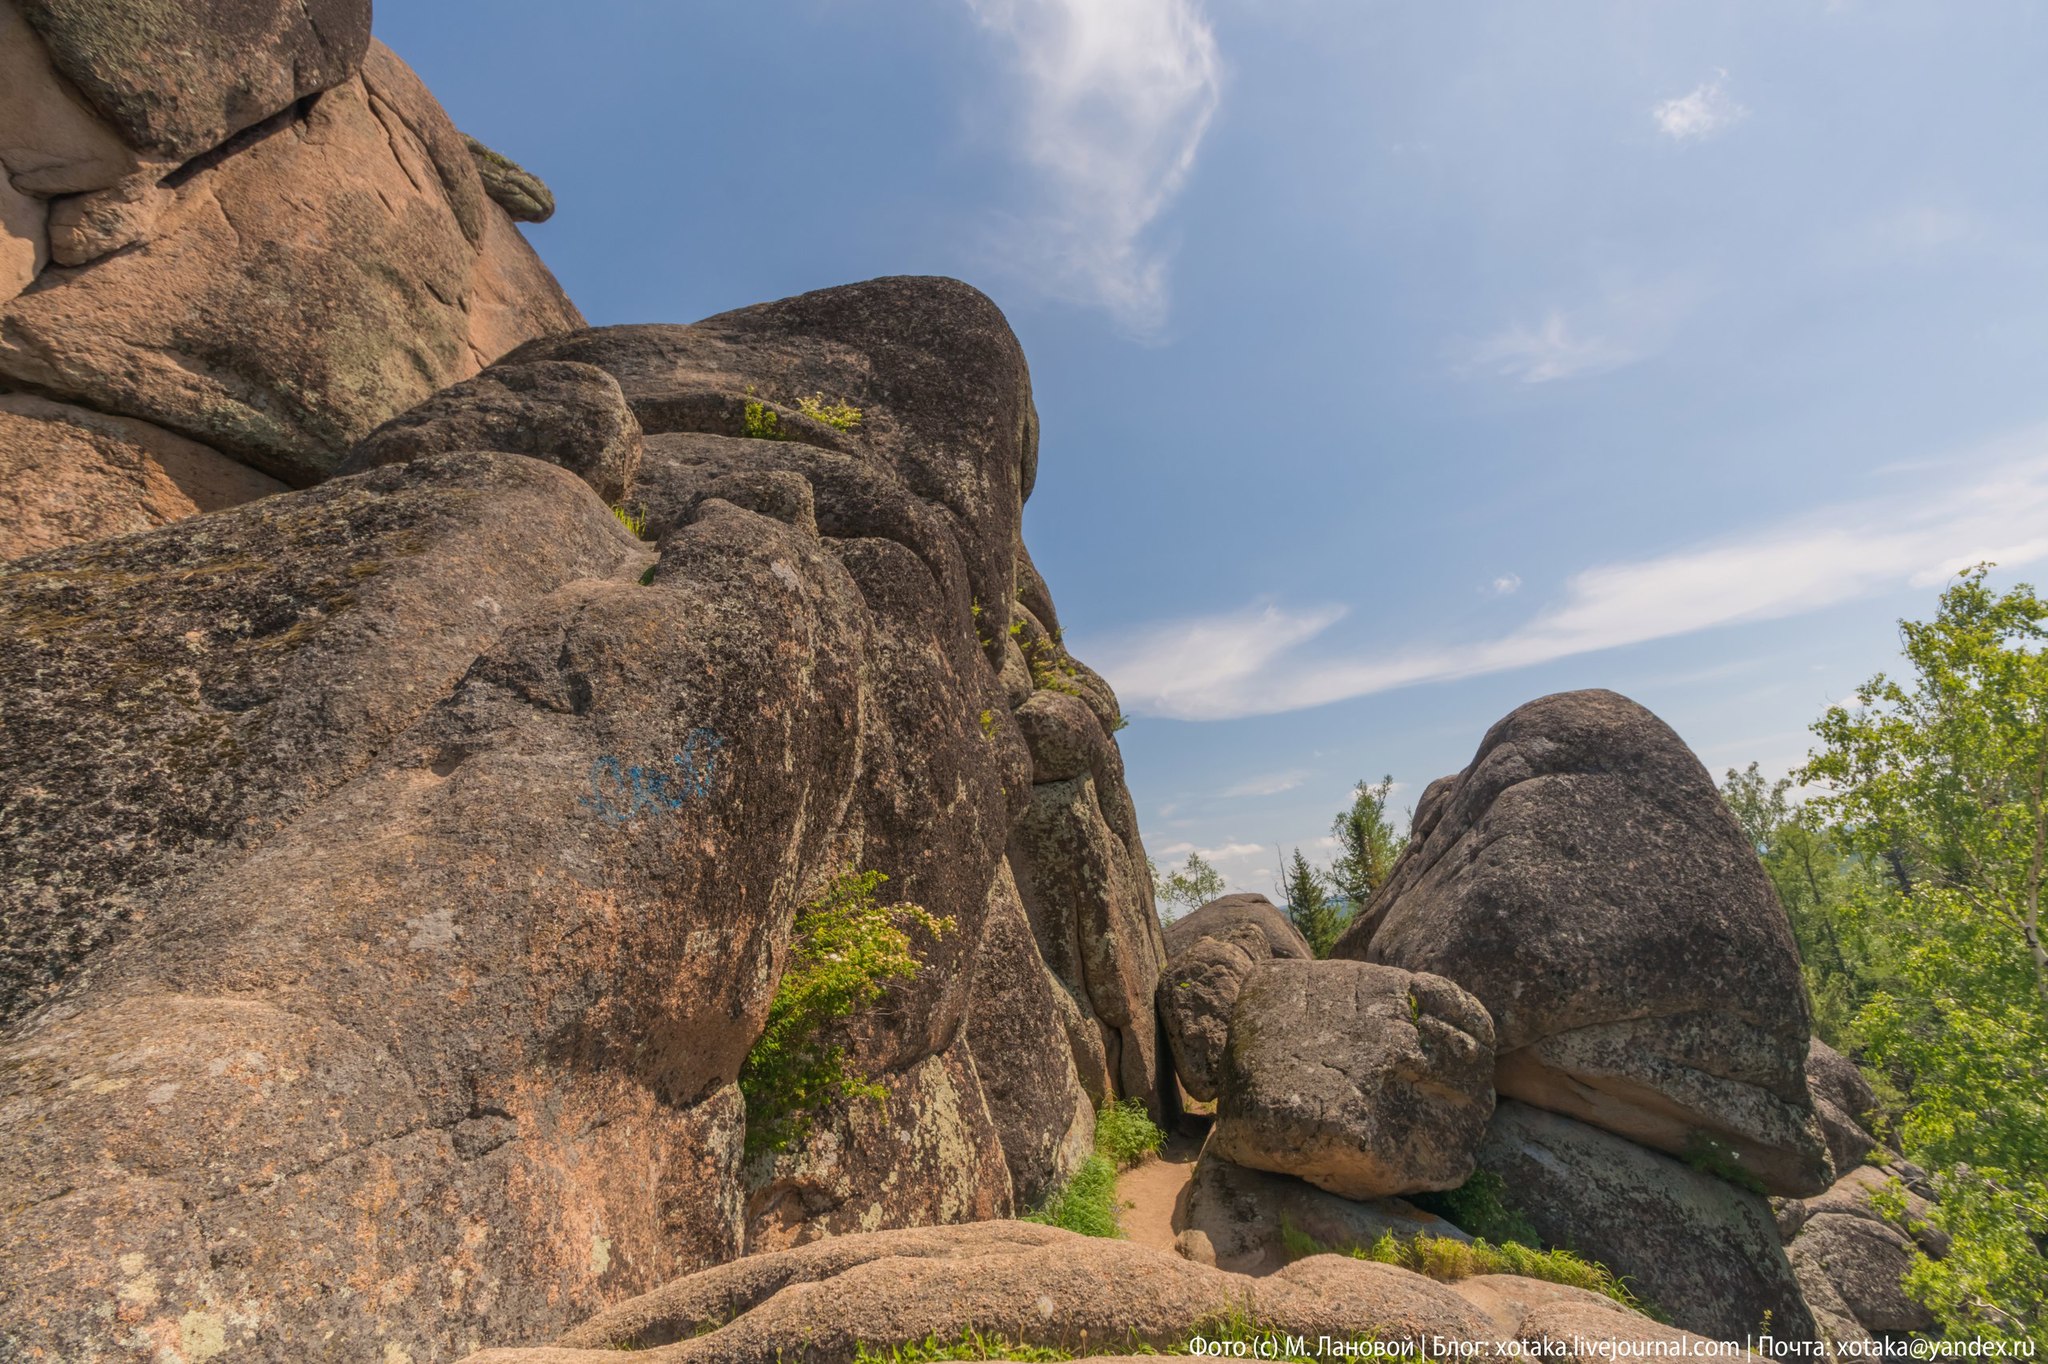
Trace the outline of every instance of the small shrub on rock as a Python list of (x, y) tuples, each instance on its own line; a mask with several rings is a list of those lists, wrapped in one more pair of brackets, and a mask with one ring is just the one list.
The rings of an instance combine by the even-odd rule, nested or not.
[(920, 968), (904, 924), (914, 924), (940, 937), (955, 924), (912, 903), (880, 904), (875, 893), (888, 878), (878, 871), (843, 873), (797, 918), (791, 956), (772, 1001), (766, 1025), (743, 1064), (738, 1081), (746, 1102), (746, 1156), (786, 1149), (809, 1130), (813, 1114), (834, 1101), (856, 1098), (884, 1099), (884, 1090), (848, 1065), (844, 1047), (828, 1039), (827, 1026), (882, 998), (888, 980), (912, 978)]

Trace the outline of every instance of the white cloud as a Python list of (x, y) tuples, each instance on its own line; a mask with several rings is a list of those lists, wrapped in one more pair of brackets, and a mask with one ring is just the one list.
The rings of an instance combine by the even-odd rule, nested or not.
[(1682, 142), (1704, 140), (1748, 116), (1749, 111), (1726, 92), (1727, 71), (1719, 70), (1714, 77), (1685, 95), (1660, 102), (1650, 112), (1663, 135)]
[(1303, 784), (1309, 774), (1304, 769), (1265, 774), (1249, 778), (1217, 793), (1220, 797), (1227, 798), (1262, 797), (1280, 794), (1297, 788)]
[(1732, 624), (1798, 615), (1879, 591), (1928, 586), (1983, 558), (2011, 567), (2048, 558), (2048, 539), (2037, 532), (2048, 519), (2048, 427), (2002, 446), (2003, 459), (1970, 481), (1937, 473), (1927, 484), (1884, 498), (1823, 508), (1801, 518), (1648, 559), (1589, 567), (1568, 580), (1563, 598), (1504, 635), (1489, 640), (1425, 644), (1363, 657), (1308, 648), (1346, 613), (1339, 604), (1293, 611), (1274, 605), (1152, 627), (1085, 649), (1133, 712), (1186, 719), (1220, 719), (1300, 709), (1409, 685), (1491, 673)]
[(1456, 367), (1465, 372), (1487, 372), (1532, 385), (1601, 374), (1633, 364), (1662, 349), (1698, 297), (1699, 291), (1692, 283), (1674, 280), (1651, 285), (1611, 286), (1592, 302), (1569, 311), (1551, 307), (1535, 325), (1520, 320), (1478, 343), (1464, 347)]
[(1487, 590), (1491, 595), (1502, 596), (1515, 594), (1523, 584), (1519, 575), (1510, 572), (1493, 579)]
[(1015, 152), (1034, 171), (1036, 212), (1004, 233), (998, 257), (1050, 295), (1106, 308), (1133, 332), (1153, 332), (1163, 323), (1167, 304), (1166, 259), (1146, 237), (1187, 180), (1220, 95), (1221, 65), (1212, 29), (1193, 0), (966, 0), (981, 24), (1011, 45), (1024, 92)]

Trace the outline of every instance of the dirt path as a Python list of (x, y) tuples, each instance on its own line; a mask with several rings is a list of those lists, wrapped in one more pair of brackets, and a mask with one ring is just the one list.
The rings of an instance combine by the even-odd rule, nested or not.
[(1131, 1242), (1173, 1251), (1176, 1234), (1171, 1222), (1175, 1204), (1190, 1179), (1201, 1141), (1178, 1136), (1170, 1138), (1160, 1154), (1119, 1175), (1117, 1197), (1122, 1206), (1121, 1223)]

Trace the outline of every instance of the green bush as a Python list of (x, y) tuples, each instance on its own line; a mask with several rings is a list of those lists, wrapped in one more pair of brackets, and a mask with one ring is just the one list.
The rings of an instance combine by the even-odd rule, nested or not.
[(1757, 1176), (1741, 1163), (1740, 1153), (1732, 1146), (1704, 1133), (1695, 1132), (1683, 1150), (1683, 1158), (1693, 1169), (1719, 1178), (1755, 1194), (1766, 1195), (1768, 1191)]
[(778, 440), (783, 438), (780, 429), (778, 412), (756, 399), (749, 399), (745, 405), (743, 421), (743, 435), (748, 438)]
[(798, 411), (808, 417), (838, 431), (849, 431), (858, 426), (863, 419), (863, 412), (841, 400), (827, 404), (820, 393), (806, 398), (798, 398), (796, 405)]
[(1534, 1227), (1523, 1214), (1508, 1201), (1506, 1181), (1498, 1174), (1488, 1170), (1478, 1170), (1459, 1188), (1443, 1193), (1410, 1195), (1409, 1201), (1445, 1219), (1472, 1236), (1498, 1244), (1513, 1243), (1536, 1245), (1541, 1240)]
[(790, 958), (771, 1003), (767, 1023), (742, 1066), (739, 1083), (747, 1105), (746, 1155), (786, 1149), (808, 1131), (813, 1114), (834, 1101), (862, 1097), (883, 1100), (884, 1089), (848, 1066), (844, 1048), (828, 1040), (827, 1026), (880, 999), (889, 980), (911, 978), (919, 969), (905, 921), (940, 937), (953, 928), (953, 919), (937, 917), (915, 904), (879, 904), (875, 893), (888, 878), (878, 871), (848, 871), (837, 878), (797, 919)]
[(1124, 1235), (1119, 1222), (1116, 1195), (1117, 1166), (1108, 1158), (1098, 1154), (1085, 1159), (1065, 1184), (1039, 1209), (1021, 1220), (1059, 1227), (1082, 1235), (1107, 1238), (1120, 1238)]
[(1165, 1139), (1165, 1132), (1152, 1121), (1142, 1100), (1128, 1097), (1106, 1107), (1098, 1114), (1095, 1141), (1097, 1153), (1111, 1161), (1118, 1169), (1128, 1168), (1161, 1148)]

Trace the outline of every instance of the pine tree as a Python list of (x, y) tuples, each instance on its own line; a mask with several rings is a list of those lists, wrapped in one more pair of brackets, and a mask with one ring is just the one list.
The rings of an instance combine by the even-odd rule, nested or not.
[(1290, 919), (1309, 945), (1316, 958), (1327, 958), (1346, 924), (1346, 918), (1330, 900), (1325, 890), (1325, 875), (1308, 864), (1297, 847), (1286, 871), (1283, 887)]
[(1393, 787), (1390, 775), (1376, 785), (1361, 781), (1355, 787), (1351, 807), (1337, 815), (1331, 830), (1338, 840), (1340, 854), (1330, 869), (1329, 880), (1349, 904), (1350, 914), (1359, 912), (1390, 875), (1395, 861), (1408, 843), (1405, 836), (1397, 836), (1386, 817), (1386, 803)]

